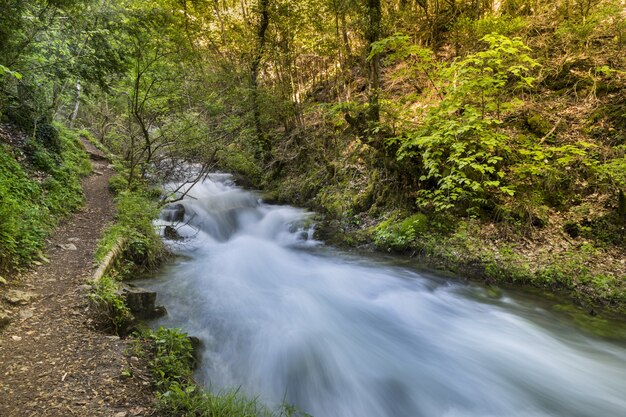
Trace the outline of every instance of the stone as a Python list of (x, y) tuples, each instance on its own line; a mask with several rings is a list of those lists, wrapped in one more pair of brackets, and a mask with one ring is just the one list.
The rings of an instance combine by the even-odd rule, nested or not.
[(61, 249), (66, 250), (74, 251), (78, 249), (77, 248), (74, 244), (70, 243), (68, 244), (60, 244), (58, 245)]
[(187, 337), (191, 343), (192, 347), (192, 356), (190, 366), (191, 364), (192, 369), (197, 369), (200, 363), (201, 357), (201, 350), (203, 346), (201, 341), (198, 337), (192, 336)]
[(34, 311), (32, 310), (22, 310), (18, 313), (21, 319), (28, 319), (33, 317), (34, 315)]
[(157, 318), (166, 313), (165, 308), (164, 307), (156, 306), (156, 292), (151, 291), (129, 284), (125, 284), (121, 289), (121, 295), (124, 299), (126, 304), (130, 310), (137, 318), (144, 319), (150, 319)]
[(18, 305), (25, 305), (31, 302), (36, 296), (36, 294), (29, 292), (18, 290), (9, 290), (4, 297), (7, 302), (11, 304)]
[(80, 238), (73, 237), (71, 238), (66, 239), (69, 241), (67, 242), (79, 242), (80, 240)]
[(182, 240), (182, 237), (174, 227), (167, 225), (169, 226), (165, 226), (164, 231), (164, 237), (169, 240)]

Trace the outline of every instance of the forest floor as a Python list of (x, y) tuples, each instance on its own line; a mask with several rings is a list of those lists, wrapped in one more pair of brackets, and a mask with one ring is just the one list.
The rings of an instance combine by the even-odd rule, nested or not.
[[(128, 355), (128, 342), (116, 336), (107, 335), (96, 330), (87, 296), (89, 289), (87, 282), (95, 271), (94, 252), (105, 227), (113, 221), (115, 210), (112, 196), (108, 187), (108, 181), (113, 172), (107, 161), (97, 159), (92, 161), (95, 172), (83, 181), (86, 202), (82, 210), (64, 220), (49, 238), (44, 259), (32, 270), (6, 283), (0, 282), (0, 315), (11, 317), (11, 322), (0, 334), (0, 417), (21, 416), (95, 416), (122, 417), (154, 415), (154, 399), (145, 365), (142, 359)], [(97, 152), (90, 144), (86, 143), (89, 152)]]

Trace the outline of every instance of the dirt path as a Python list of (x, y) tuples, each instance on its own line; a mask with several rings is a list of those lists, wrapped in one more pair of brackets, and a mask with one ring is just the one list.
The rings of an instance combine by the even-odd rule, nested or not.
[[(112, 417), (153, 415), (151, 390), (139, 360), (125, 355), (127, 343), (115, 336), (108, 336), (93, 329), (85, 294), (88, 290), (86, 282), (94, 271), (94, 253), (103, 229), (113, 220), (114, 208), (107, 182), (112, 173), (106, 161), (93, 160), (95, 173), (83, 181), (87, 204), (82, 210), (63, 222), (49, 240), (46, 255), (50, 261), (24, 276), (18, 283), (0, 291), (5, 299), (13, 297), (13, 303), (24, 304), (20, 307), (12, 307), (13, 322), (0, 334), (0, 416), (103, 416)], [(133, 377), (125, 377), (122, 372), (132, 369)]]

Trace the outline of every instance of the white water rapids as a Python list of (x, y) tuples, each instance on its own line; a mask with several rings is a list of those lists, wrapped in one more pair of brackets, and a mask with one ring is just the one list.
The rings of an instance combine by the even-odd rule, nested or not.
[(500, 297), (490, 297), (484, 288), (355, 255), (348, 255), (313, 241), (306, 226), (307, 213), (292, 207), (262, 204), (254, 194), (235, 187), (225, 174), (216, 174), (192, 189), (183, 203), (186, 221), (176, 224), (185, 241), (169, 243), (173, 251), (181, 256), (154, 278), (141, 284), (155, 290), (170, 314), (158, 323), (179, 328), (203, 340), (204, 350), (198, 379), (215, 391), (235, 387), (272, 405), (284, 400), (317, 417), (501, 417), (512, 416), (615, 417), (626, 416), (626, 344), (586, 334), (544, 307), (506, 292)]

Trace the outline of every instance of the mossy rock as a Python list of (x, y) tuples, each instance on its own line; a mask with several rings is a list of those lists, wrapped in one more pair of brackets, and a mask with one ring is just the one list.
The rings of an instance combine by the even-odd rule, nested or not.
[(526, 126), (529, 131), (534, 134), (538, 136), (543, 136), (547, 135), (550, 131), (552, 127), (551, 123), (543, 116), (539, 114), (529, 114), (526, 118)]

